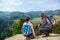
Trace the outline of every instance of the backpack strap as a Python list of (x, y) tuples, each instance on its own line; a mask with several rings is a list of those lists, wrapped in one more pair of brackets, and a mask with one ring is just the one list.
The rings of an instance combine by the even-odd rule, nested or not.
[(47, 20), (48, 24), (52, 24), (51, 23), (47, 17)]

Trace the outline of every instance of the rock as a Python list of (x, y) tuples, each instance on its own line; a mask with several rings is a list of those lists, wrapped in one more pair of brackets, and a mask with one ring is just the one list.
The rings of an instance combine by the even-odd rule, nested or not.
[[(60, 34), (50, 34), (50, 36), (48, 37), (43, 37), (43, 38), (40, 36), (38, 36), (34, 39), (30, 39), (33, 40), (60, 40)], [(21, 34), (19, 34), (14, 36), (13, 36), (9, 38), (4, 39), (6, 40), (25, 40), (27, 38), (25, 37)]]

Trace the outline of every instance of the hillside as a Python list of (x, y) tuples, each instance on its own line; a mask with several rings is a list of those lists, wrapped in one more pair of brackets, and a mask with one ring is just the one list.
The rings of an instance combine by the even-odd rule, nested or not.
[(60, 20), (60, 16), (56, 16), (56, 14), (54, 17), (58, 23)]
[(26, 16), (30, 16), (31, 18), (38, 17), (41, 12), (42, 14), (42, 12), (46, 14), (47, 15), (60, 15), (60, 10), (58, 10), (52, 11), (54, 10), (50, 10), (48, 11), (35, 11), (25, 12), (27, 13), (16, 11), (12, 12), (8, 12), (0, 11), (0, 18), (5, 18), (9, 19), (9, 18), (13, 19), (20, 18), (25, 18)]

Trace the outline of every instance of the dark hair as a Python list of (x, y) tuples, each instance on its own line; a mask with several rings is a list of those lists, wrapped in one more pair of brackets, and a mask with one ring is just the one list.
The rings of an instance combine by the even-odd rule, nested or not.
[(46, 15), (43, 13), (40, 14), (41, 18), (42, 17)]
[(46, 15), (43, 13), (41, 13), (41, 15)]
[(25, 20), (25, 22), (29, 21), (30, 19), (30, 17), (27, 17)]

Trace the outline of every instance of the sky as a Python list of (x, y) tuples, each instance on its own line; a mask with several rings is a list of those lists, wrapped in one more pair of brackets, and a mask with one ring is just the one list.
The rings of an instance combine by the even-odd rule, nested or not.
[(23, 12), (34, 11), (40, 11), (53, 10), (60, 9), (60, 0), (0, 0), (0, 11), (19, 11)]

